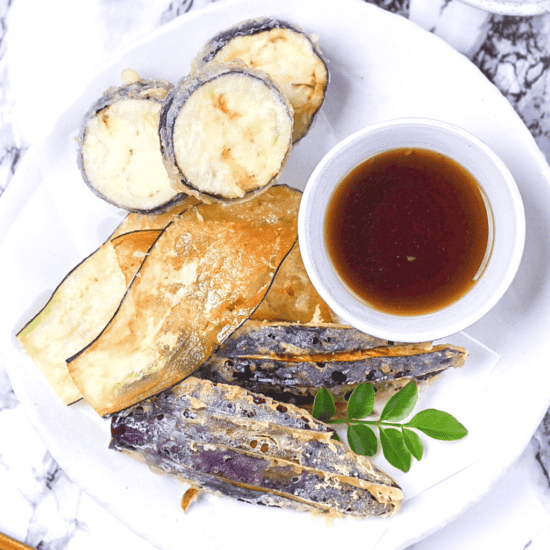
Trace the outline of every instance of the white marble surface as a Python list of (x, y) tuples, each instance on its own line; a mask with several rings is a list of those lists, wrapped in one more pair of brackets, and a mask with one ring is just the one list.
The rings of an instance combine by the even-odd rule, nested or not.
[[(115, 49), (182, 14), (209, 4), (211, 0), (80, 0), (76, 2), (69, 0), (0, 0), (0, 192), (8, 187), (14, 171), (27, 149), (47, 132), (82, 80)], [(152, 550), (152, 546), (133, 534), (79, 489), (57, 465), (31, 427), (3, 369), (0, 349), (0, 532), (40, 550), (70, 550), (129, 547), (139, 550)], [(520, 18), (490, 14), (452, 0), (373, 0), (380, 6), (410, 19), (446, 40), (476, 63), (511, 102), (533, 134), (542, 152), (550, 159), (550, 15)], [(550, 549), (550, 413), (544, 420), (519, 460), (483, 499), (450, 525), (413, 546), (409, 550), (497, 549)]]

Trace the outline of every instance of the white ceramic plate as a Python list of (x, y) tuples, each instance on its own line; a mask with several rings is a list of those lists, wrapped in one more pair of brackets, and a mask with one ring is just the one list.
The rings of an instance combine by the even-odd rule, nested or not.
[[(227, 1), (180, 18), (113, 57), (83, 88), (82, 93), (61, 117), (46, 141), (30, 150), (0, 202), (0, 305), (0, 352), (20, 402), (56, 460), (75, 482), (137, 533), (164, 550), (188, 548), (278, 548), (282, 546), (332, 548), (361, 540), (363, 550), (393, 550), (407, 546), (448, 523), (484, 494), (522, 452), (550, 404), (550, 273), (550, 169), (525, 126), (504, 98), (469, 61), (440, 40), (401, 17), (386, 12), (360, 0), (304, 0), (288, 3), (272, 0)], [(108, 449), (109, 427), (84, 402), (68, 408), (60, 404), (30, 359), (20, 352), (13, 335), (42, 307), (62, 278), (105, 239), (125, 214), (96, 198), (83, 183), (77, 169), (74, 138), (84, 112), (108, 86), (118, 83), (122, 69), (132, 67), (144, 76), (175, 80), (186, 73), (197, 50), (215, 33), (245, 18), (276, 14), (320, 35), (322, 48), (329, 61), (331, 80), (325, 105), (309, 135), (295, 149), (281, 181), (303, 188), (315, 164), (336, 142), (367, 124), (398, 117), (433, 117), (461, 126), (488, 143), (505, 161), (517, 181), (527, 212), (527, 238), (524, 259), (514, 283), (499, 304), (466, 334), (458, 334), (450, 340), (467, 346), (472, 354), (463, 370), (448, 372), (421, 396), (419, 408), (436, 407), (452, 413), (470, 429), (467, 439), (449, 444), (428, 440), (425, 458), (404, 475), (377, 457), (377, 461), (402, 484), (407, 500), (394, 518), (338, 521), (331, 526), (306, 514), (251, 505), (203, 495), (185, 516), (178, 506), (184, 487), (170, 478), (151, 473), (145, 466)]]

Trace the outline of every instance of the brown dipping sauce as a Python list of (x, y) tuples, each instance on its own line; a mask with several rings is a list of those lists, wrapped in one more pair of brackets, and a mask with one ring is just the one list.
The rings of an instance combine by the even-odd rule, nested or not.
[(489, 217), (479, 184), (469, 172), (452, 159), (430, 150), (401, 148), (379, 154), (357, 166), (339, 183), (330, 200), (325, 220), (325, 238), (330, 258), (341, 278), (353, 292), (376, 309), (390, 314), (407, 315), (427, 314), (446, 307), (464, 295), (476, 282), (488, 248), (489, 236)]

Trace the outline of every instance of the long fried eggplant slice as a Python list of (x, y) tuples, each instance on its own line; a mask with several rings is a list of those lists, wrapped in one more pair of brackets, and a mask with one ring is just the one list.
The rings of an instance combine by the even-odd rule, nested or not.
[(283, 187), (273, 191), (272, 201), (286, 200), (285, 216), (242, 220), (236, 215), (236, 221), (229, 221), (231, 209), (239, 211), (240, 205), (226, 205), (224, 211), (225, 221), (208, 219), (209, 205), (198, 205), (180, 215), (163, 231), (149, 251), (115, 314), (102, 332), (91, 344), (68, 360), (69, 372), (84, 397), (101, 416), (123, 409), (180, 381), (201, 365), (254, 311), (265, 295), (281, 263), (296, 241), (297, 235), (296, 219), (300, 193), (289, 194)]
[(250, 319), (272, 322), (325, 323), (335, 322), (337, 318), (315, 289), (308, 276), (303, 263), (299, 247), (299, 241), (284, 261), (266, 297)]
[(163, 164), (158, 135), (159, 117), (162, 103), (172, 86), (169, 82), (154, 80), (139, 80), (108, 91), (86, 114), (81, 128), (77, 160), (84, 180), (97, 195), (117, 207), (136, 212), (151, 212), (168, 207), (175, 202), (181, 201), (185, 196), (173, 188)]
[[(337, 318), (314, 288), (308, 276), (303, 263), (298, 243), (297, 242), (282, 264), (264, 300), (253, 314), (251, 319), (275, 322), (324, 323), (336, 322)], [(244, 220), (271, 216), (274, 214), (279, 217), (289, 208), (288, 201), (298, 200), (299, 191), (284, 185), (276, 185), (251, 201), (240, 203), (239, 209)], [(132, 231), (162, 229), (188, 206), (199, 203), (194, 197), (188, 197), (184, 202), (164, 213), (148, 215), (129, 213), (116, 230), (112, 237)], [(224, 219), (224, 206), (220, 203), (209, 205), (208, 210), (202, 210), (204, 216), (221, 221)], [(237, 211), (235, 205), (230, 212), (233, 219)], [(274, 193), (279, 197), (276, 202), (271, 199)], [(286, 215), (291, 219), (293, 206)]]
[(249, 198), (275, 182), (285, 164), (291, 148), (293, 120), (292, 109), (286, 99), (267, 74), (233, 62), (233, 64), (207, 67), (180, 80), (168, 95), (162, 107), (159, 130), (161, 149), (166, 169), (176, 190), (200, 197), (206, 202)]
[(370, 337), (351, 327), (335, 325), (306, 326), (298, 324), (271, 324), (249, 322), (238, 331), (196, 372), (196, 376), (218, 382), (238, 385), (252, 391), (304, 406), (311, 405), (318, 390), (324, 387), (332, 392), (337, 402), (343, 404), (346, 393), (359, 383), (368, 382), (385, 395), (400, 388), (403, 384), (411, 380), (421, 382), (436, 376), (448, 368), (463, 366), (468, 355), (464, 348), (450, 345), (414, 344), (398, 344)]
[[(264, 300), (250, 319), (274, 322), (325, 323), (336, 322), (336, 317), (314, 288), (306, 272), (299, 249), (299, 243), (296, 244), (283, 262)], [(274, 216), (286, 216), (291, 219), (294, 209), (294, 201), (299, 199), (300, 191), (284, 185), (276, 185), (265, 192), (265, 196), (258, 196), (254, 200), (240, 203), (238, 210), (235, 204), (231, 210), (231, 218), (235, 219), (238, 211), (242, 220)], [(180, 213), (189, 206), (199, 204), (195, 197), (188, 197), (184, 202), (164, 213), (147, 215), (130, 212), (116, 230), (111, 238), (131, 231), (162, 229)], [(216, 203), (202, 209), (202, 215), (220, 221), (225, 220), (223, 203)], [(276, 194), (277, 200), (272, 200)], [(125, 264), (121, 262), (121, 269)]]
[[(265, 298), (250, 318), (255, 320), (304, 323), (311, 322), (332, 322), (336, 320), (335, 315), (319, 295), (309, 279), (305, 269), (297, 242), (282, 264)], [(237, 215), (244, 220), (274, 217), (292, 220), (294, 215), (294, 204), (301, 199), (301, 192), (286, 185), (275, 185), (252, 200), (239, 203), (232, 206), (230, 213), (232, 220)], [(215, 203), (202, 208), (201, 215), (206, 218), (221, 221), (228, 219), (225, 215), (225, 207), (223, 203)]]
[(125, 278), (126, 284), (128, 287), (139, 269), (150, 249), (161, 234), (160, 230), (150, 230), (146, 231), (136, 231), (124, 234), (110, 240), (117, 257), (117, 262)]
[(97, 337), (116, 311), (126, 291), (128, 282), (133, 278), (147, 251), (159, 235), (157, 233), (142, 232), (122, 236), (107, 242), (72, 270), (59, 285), (46, 305), (17, 335), (20, 344), (43, 373), (47, 380), (63, 403), (69, 404), (79, 400), (82, 396), (69, 374), (65, 360), (72, 355), (79, 351)]
[(332, 430), (305, 411), (291, 405), (285, 405), (234, 386), (215, 384), (191, 376), (176, 386), (113, 416), (111, 448), (126, 453), (148, 464), (156, 472), (163, 471), (187, 482), (194, 488), (256, 504), (283, 507), (332, 515), (336, 517), (346, 515), (358, 517), (392, 515), (399, 509), (403, 494), (396, 482), (366, 458), (352, 453), (341, 443), (332, 439)]
[(322, 105), (329, 79), (327, 66), (322, 56), (316, 39), (308, 35), (296, 26), (282, 20), (273, 18), (260, 18), (243, 22), (214, 36), (204, 47), (194, 62), (194, 67), (201, 67), (210, 62), (226, 63), (238, 59), (250, 66), (265, 71), (275, 80), (291, 103), (294, 111), (294, 119), (293, 142), (298, 141), (307, 133), (315, 115)]

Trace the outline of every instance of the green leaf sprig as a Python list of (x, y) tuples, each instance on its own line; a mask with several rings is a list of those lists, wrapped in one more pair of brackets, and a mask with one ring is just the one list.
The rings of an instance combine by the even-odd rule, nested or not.
[(312, 413), (314, 417), (326, 423), (337, 424), (347, 424), (347, 436), (350, 447), (357, 454), (374, 457), (379, 448), (377, 436), (371, 425), (379, 429), (380, 445), (384, 456), (390, 464), (404, 472), (409, 471), (413, 457), (418, 460), (423, 459), (424, 445), (415, 429), (434, 439), (449, 441), (462, 439), (469, 432), (451, 414), (435, 409), (428, 409), (420, 411), (407, 422), (402, 423), (412, 412), (416, 405), (418, 394), (416, 382), (411, 381), (387, 401), (377, 421), (364, 419), (373, 413), (375, 401), (375, 390), (371, 384), (365, 383), (356, 386), (348, 401), (345, 419), (335, 419), (336, 409), (334, 399), (327, 389), (323, 388), (316, 394)]

